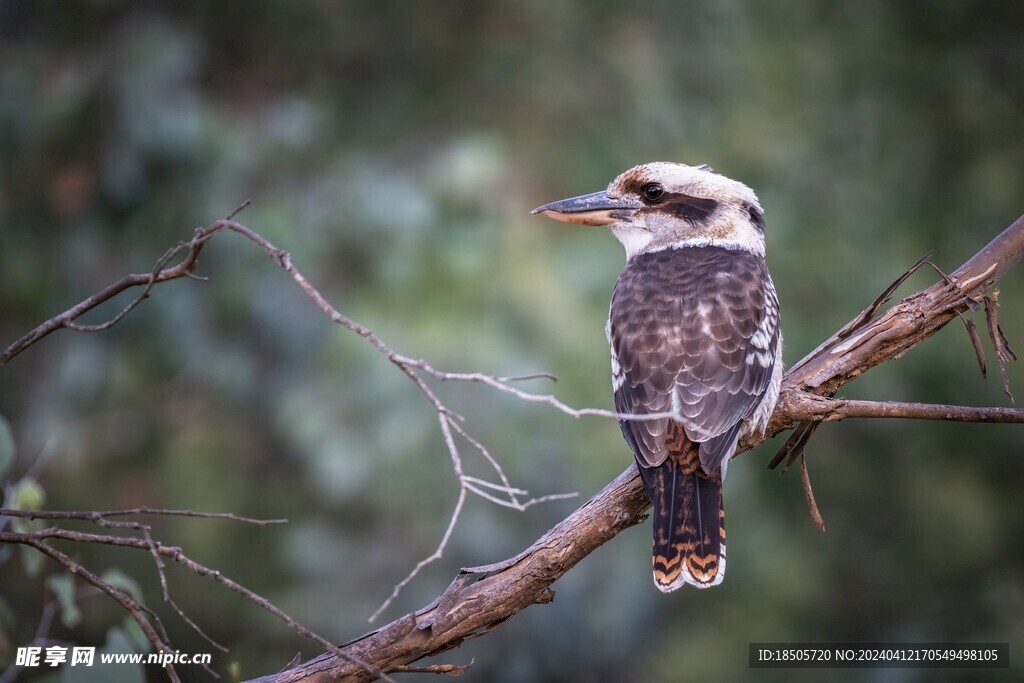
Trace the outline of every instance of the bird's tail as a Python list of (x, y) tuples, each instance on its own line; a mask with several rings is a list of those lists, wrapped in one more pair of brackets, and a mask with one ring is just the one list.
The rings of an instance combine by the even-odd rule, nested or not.
[(699, 465), (698, 444), (684, 439), (678, 449), (670, 449), (669, 456), (661, 465), (653, 467), (638, 466), (653, 507), (653, 575), (656, 586), (663, 592), (673, 592), (686, 582), (701, 589), (717, 585), (725, 578), (726, 554), (721, 474), (707, 475)]

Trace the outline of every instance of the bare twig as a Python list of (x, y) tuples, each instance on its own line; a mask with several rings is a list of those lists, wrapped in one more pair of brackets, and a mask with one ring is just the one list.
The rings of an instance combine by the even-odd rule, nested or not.
[(801, 454), (801, 480), (808, 506), (810, 515), (817, 528), (824, 533), (825, 530), (825, 524), (817, 504), (815, 498), (811, 484), (806, 462), (806, 454)]
[(391, 593), (369, 618), (370, 623), (375, 621), (379, 616), (398, 596), (403, 588), (411, 582), (425, 566), (441, 558), (444, 550), (459, 518), (469, 487), (463, 486), (460, 490), (451, 517), (439, 544), (432, 554), (419, 561), (406, 577), (394, 586)]
[(793, 464), (797, 459), (803, 455), (806, 444), (821, 422), (804, 420), (797, 425), (792, 434), (784, 445), (770, 462), (768, 466), (769, 470), (776, 469), (781, 462), (788, 457), (787, 463), (781, 472), (784, 474)]
[(842, 328), (834, 335), (834, 339), (844, 339), (870, 321), (881, 309), (883, 305), (889, 301), (894, 294), (904, 282), (922, 266), (927, 263), (933, 252), (930, 250), (887, 287), (875, 300), (872, 304)]
[[(364, 662), (356, 656), (342, 651), (332, 642), (307, 628), (262, 596), (241, 585), (219, 572), (191, 559), (178, 547), (165, 545), (152, 539), (127, 536), (116, 536), (75, 531), (54, 527), (32, 532), (16, 532), (0, 531), (0, 543), (24, 544), (34, 548), (56, 560), (74, 574), (78, 574), (126, 608), (136, 621), (146, 621), (146, 626), (139, 624), (150, 641), (160, 652), (173, 650), (167, 643), (166, 637), (161, 638), (143, 614), (148, 612), (162, 631), (157, 616), (130, 597), (73, 561), (47, 543), (52, 539), (83, 543), (118, 546), (151, 552), (157, 557), (167, 557), (182, 565), (199, 576), (209, 577), (271, 613), (301, 635), (316, 642), (322, 647), (376, 677), (391, 681), (386, 673), (371, 663)], [(161, 582), (165, 581), (160, 564)], [(187, 623), (194, 626), (193, 622), (186, 618)]]
[(990, 295), (985, 297), (986, 319), (990, 339), (995, 349), (1002, 380), (1004, 393), (1014, 402), (1013, 396), (1010, 390), (1008, 378), (1006, 372), (1006, 365), (1009, 361), (1018, 359), (1011, 349), (998, 323), (998, 315), (999, 307), (998, 300), (999, 290), (995, 289)]
[[(159, 547), (152, 537), (151, 530), (147, 525), (141, 529), (157, 570), (164, 601), (170, 605), (184, 622), (190, 626), (196, 633), (212, 646), (225, 653), (229, 652), (228, 648), (212, 638), (193, 620), (184, 612), (171, 596), (166, 576), (164, 563), (160, 555)], [(208, 666), (207, 670), (216, 678), (220, 678)]]
[(826, 397), (794, 388), (786, 397), (788, 418), (799, 423), (793, 433), (769, 464), (768, 469), (775, 469), (784, 459), (788, 459), (784, 472), (799, 458), (803, 457), (806, 444), (820, 423), (837, 421), (850, 418), (893, 418), (966, 422), (1009, 423), (1024, 423), (1024, 410), (1000, 407), (974, 407), (906, 402), (882, 402)]
[[(212, 513), (187, 510), (174, 510), (141, 507), (137, 508), (103, 511), (41, 511), (8, 509), (0, 508), (0, 517), (12, 517), (32, 519), (67, 520), (79, 520), (91, 522), (105, 528), (119, 528), (139, 531), (143, 536), (153, 558), (157, 571), (164, 601), (201, 637), (214, 647), (226, 653), (228, 649), (210, 636), (192, 619), (181, 608), (171, 596), (166, 577), (164, 565), (158, 550), (158, 545), (153, 539), (151, 526), (135, 521), (124, 521), (109, 518), (133, 515), (149, 515), (223, 519), (260, 526), (287, 522), (287, 520), (262, 520), (239, 516), (232, 513)], [(220, 677), (205, 663), (203, 666), (215, 679)]]
[[(180, 243), (164, 254), (149, 273), (127, 275), (60, 314), (44, 322), (8, 346), (0, 355), (0, 368), (20, 353), (53, 332), (63, 328), (74, 329), (78, 331), (98, 331), (113, 326), (145, 299), (154, 284), (188, 276), (196, 266), (199, 254), (207, 240), (223, 228), (225, 221), (217, 221), (211, 225), (197, 230), (191, 241)], [(91, 326), (74, 323), (76, 319), (127, 290), (139, 286), (145, 287), (141, 295), (105, 324)], [(182, 250), (187, 250), (186, 257), (175, 266), (168, 268), (163, 267)]]
[[(0, 517), (7, 516), (31, 519), (63, 519), (88, 521), (104, 526), (118, 526), (107, 518), (113, 517), (137, 515), (152, 515), (214, 519), (222, 519), (261, 526), (287, 523), (287, 519), (256, 519), (223, 512), (207, 512), (187, 510), (163, 509), (144, 507), (137, 508), (101, 511), (40, 511), (0, 508)], [(126, 524), (133, 528), (137, 528), (135, 521)]]
[(967, 332), (978, 361), (980, 371), (983, 378), (987, 377), (987, 366), (984, 352), (976, 326), (972, 320), (960, 314), (959, 316), (964, 323)]
[(818, 422), (829, 422), (852, 418), (894, 418), (967, 422), (1006, 423), (1024, 423), (1024, 410), (1004, 407), (975, 407), (907, 402), (883, 402), (822, 397), (808, 392), (796, 393), (797, 389), (788, 397), (792, 403), (789, 415), (791, 419)]
[[(109, 596), (130, 614), (157, 652), (173, 653), (174, 651), (166, 639), (166, 635), (158, 634), (154, 626), (144, 614), (145, 611), (158, 623), (159, 619), (126, 593), (115, 587), (73, 560), (67, 555), (29, 534), (17, 534), (21, 537), (14, 541), (30, 546), (59, 563), (72, 574), (78, 576)], [(169, 664), (166, 669), (169, 678), (176, 683), (181, 682), (173, 665)], [(0, 541), (11, 534), (7, 532), (0, 532)]]

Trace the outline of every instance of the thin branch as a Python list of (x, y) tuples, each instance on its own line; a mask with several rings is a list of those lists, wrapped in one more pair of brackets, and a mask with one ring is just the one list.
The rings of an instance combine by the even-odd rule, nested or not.
[(395, 354), (390, 360), (397, 364), (418, 369), (439, 380), (476, 383), (480, 383), (524, 401), (547, 404), (572, 417), (577, 418), (588, 416), (597, 416), (621, 420), (648, 421), (679, 417), (676, 412), (666, 411), (655, 413), (639, 414), (621, 413), (605, 409), (589, 408), (576, 409), (564, 403), (551, 394), (540, 394), (524, 391), (508, 384), (508, 378), (498, 377), (484, 373), (447, 372), (436, 369), (424, 360)]
[(978, 361), (980, 371), (983, 378), (987, 377), (987, 368), (985, 355), (976, 326), (972, 320), (960, 314), (958, 315), (964, 323), (967, 332)]
[[(128, 275), (60, 314), (44, 322), (8, 346), (0, 355), (0, 368), (20, 353), (53, 332), (63, 328), (76, 329), (80, 331), (94, 331), (111, 327), (142, 301), (154, 284), (183, 277), (195, 268), (198, 256), (206, 241), (223, 227), (222, 220), (209, 226), (198, 230), (191, 241), (179, 244), (158, 260), (156, 268), (149, 273)], [(107, 323), (99, 326), (87, 326), (74, 323), (77, 318), (130, 288), (141, 286), (146, 287), (141, 295)], [(187, 254), (179, 264), (170, 268), (161, 269), (165, 258), (171, 257), (187, 247)]]
[(343, 651), (330, 641), (302, 625), (267, 599), (225, 576), (219, 571), (208, 567), (190, 558), (178, 547), (165, 545), (152, 539), (87, 533), (54, 527), (32, 532), (16, 532), (0, 531), (0, 543), (24, 544), (34, 548), (56, 560), (74, 574), (80, 575), (90, 583), (109, 595), (130, 613), (137, 622), (142, 619), (147, 625), (139, 624), (150, 641), (161, 652), (174, 650), (166, 644), (166, 638), (161, 639), (141, 612), (148, 612), (158, 624), (158, 618), (149, 610), (49, 545), (47, 541), (56, 539), (74, 542), (116, 546), (142, 550), (172, 559), (199, 576), (208, 577), (263, 608), (301, 635), (316, 642), (330, 652), (355, 666), (364, 672), (394, 683), (383, 671), (371, 663), (362, 661), (358, 656)]
[(829, 422), (852, 418), (894, 418), (964, 422), (1003, 423), (1024, 423), (1024, 410), (1004, 407), (975, 407), (909, 402), (884, 402), (838, 398), (828, 398), (805, 392), (798, 394), (793, 392), (788, 399), (794, 404), (787, 414), (791, 419), (800, 421)]
[[(63, 328), (86, 332), (105, 330), (113, 326), (145, 299), (155, 284), (184, 277), (191, 277), (198, 262), (198, 257), (205, 243), (214, 235), (226, 227), (239, 213), (250, 205), (251, 201), (247, 199), (225, 219), (196, 230), (191, 240), (182, 242), (168, 250), (156, 263), (149, 273), (141, 274), (129, 274), (60, 314), (44, 322), (8, 346), (0, 355), (0, 368), (20, 353), (53, 332)], [(99, 325), (84, 325), (76, 323), (76, 319), (129, 289), (144, 286), (143, 291), (130, 303), (110, 320)], [(164, 268), (176, 255), (186, 250), (186, 254), (183, 260), (173, 267)]]
[(554, 374), (546, 372), (539, 372), (520, 375), (497, 377), (498, 381), (505, 383), (510, 382), (515, 382), (532, 380), (537, 379), (545, 379), (556, 383), (558, 380)]
[(931, 250), (921, 258), (888, 286), (875, 300), (872, 304), (832, 336), (836, 339), (845, 339), (869, 322), (891, 298), (898, 289), (906, 280), (922, 266), (927, 263), (933, 252)]
[(469, 487), (464, 485), (460, 489), (454, 510), (440, 542), (434, 552), (427, 557), (419, 561), (406, 577), (394, 586), (392, 592), (367, 620), (371, 623), (377, 619), (398, 596), (403, 588), (416, 577), (421, 570), (431, 563), (441, 558), (461, 513)]
[(782, 471), (784, 475), (797, 459), (803, 456), (805, 447), (810, 438), (821, 423), (817, 421), (800, 421), (784, 445), (769, 463), (767, 469), (771, 470), (776, 469), (783, 459), (789, 458)]
[[(108, 517), (132, 515), (155, 515), (223, 519), (262, 526), (277, 523), (283, 523), (288, 520), (263, 520), (240, 516), (230, 513), (214, 513), (139, 507), (139, 508), (102, 511), (29, 511), (0, 508), (0, 516), (6, 516), (33, 519), (60, 519), (89, 521), (104, 527), (127, 528), (141, 531), (145, 538), (121, 537), (74, 532), (53, 527), (39, 532), (27, 533), (0, 532), (0, 542), (23, 543), (36, 548), (43, 539), (56, 538), (78, 542), (107, 544), (148, 550), (154, 558), (164, 598), (186, 623), (211, 645), (225, 652), (227, 648), (215, 641), (190, 618), (171, 597), (161, 556), (168, 556), (202, 576), (209, 576), (269, 611), (299, 633), (344, 658), (349, 659), (348, 655), (337, 649), (333, 643), (305, 627), (261, 596), (225, 577), (219, 572), (191, 560), (178, 548), (170, 548), (154, 541), (149, 526), (138, 522), (113, 520)], [(390, 680), (383, 672), (368, 663), (365, 668), (379, 677)], [(363, 666), (357, 658), (352, 663)], [(146, 610), (140, 604), (139, 610)]]
[(289, 521), (285, 519), (258, 519), (235, 515), (234, 513), (192, 511), (194, 510), (163, 509), (144, 507), (137, 508), (101, 511), (40, 511), (0, 508), (0, 517), (6, 516), (33, 519), (58, 519), (81, 520), (96, 523), (102, 526), (111, 526), (109, 517), (137, 515), (152, 515), (203, 518), (208, 519), (223, 519), (260, 526), (265, 526), (273, 524), (284, 524)]
[[(148, 611), (130, 596), (97, 576), (65, 554), (41, 540), (37, 540), (28, 534), (21, 534), (21, 539), (14, 541), (30, 546), (59, 563), (72, 574), (78, 576), (110, 597), (129, 613), (158, 653), (173, 653), (174, 649), (168, 643), (165, 638), (158, 634), (153, 626), (143, 613)], [(166, 669), (169, 678), (176, 683), (181, 683), (174, 666), (169, 664)], [(0, 537), (7, 536), (10, 532), (0, 532)], [(152, 617), (158, 621), (156, 617), (149, 612)]]
[[(140, 507), (139, 508), (102, 511), (37, 511), (0, 508), (0, 517), (13, 517), (29, 519), (78, 520), (91, 522), (105, 528), (129, 529), (141, 532), (154, 560), (161, 587), (163, 599), (179, 616), (188, 625), (202, 638), (210, 644), (223, 652), (228, 652), (228, 648), (218, 642), (209, 635), (192, 619), (184, 611), (171, 596), (165, 572), (164, 564), (160, 556), (157, 543), (153, 540), (151, 527), (140, 522), (109, 519), (113, 517), (133, 515), (152, 515), (203, 518), (216, 518), (263, 526), (275, 523), (284, 523), (288, 520), (262, 520), (239, 516), (232, 513), (211, 513), (188, 510), (175, 510)], [(203, 668), (215, 678), (220, 678), (208, 665), (202, 664)]]
[(999, 306), (998, 301), (999, 290), (995, 289), (989, 296), (984, 297), (987, 324), (990, 340), (995, 350), (1002, 380), (1004, 393), (1014, 402), (1014, 398), (1009, 387), (1009, 382), (1006, 372), (1006, 363), (1018, 359), (1010, 347), (998, 323)]
[[(186, 510), (172, 510), (142, 507), (138, 508), (104, 511), (37, 511), (0, 508), (0, 517), (13, 517), (27, 519), (78, 520), (91, 522), (105, 528), (131, 529), (140, 532), (154, 560), (161, 586), (163, 598), (188, 625), (201, 637), (216, 648), (226, 653), (228, 649), (209, 636), (196, 622), (189, 617), (171, 597), (164, 569), (164, 564), (158, 551), (158, 544), (153, 541), (151, 526), (140, 522), (109, 519), (109, 517), (132, 515), (155, 515), (226, 519), (263, 526), (269, 523), (279, 523), (287, 520), (260, 520), (237, 516), (232, 513), (209, 513)], [(203, 666), (213, 678), (220, 678), (208, 665)], [(97, 542), (95, 536), (86, 541), (84, 536), (73, 540), (88, 542)]]
[[(193, 620), (189, 617), (171, 597), (165, 571), (165, 565), (160, 555), (158, 545), (153, 539), (150, 527), (143, 525), (142, 532), (157, 570), (164, 601), (170, 605), (184, 622), (190, 626), (196, 633), (212, 646), (225, 653), (229, 652), (228, 648), (212, 638)], [(216, 679), (220, 677), (204, 664), (207, 669)]]
[(825, 533), (825, 523), (819, 509), (813, 492), (807, 467), (805, 455), (801, 455), (801, 480), (808, 506), (810, 515), (817, 528), (821, 531)]

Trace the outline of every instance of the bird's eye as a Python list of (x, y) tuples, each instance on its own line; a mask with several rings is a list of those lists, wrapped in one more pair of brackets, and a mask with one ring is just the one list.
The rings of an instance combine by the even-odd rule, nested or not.
[(642, 187), (642, 193), (644, 200), (650, 203), (654, 203), (658, 201), (663, 197), (665, 192), (663, 186), (658, 183), (648, 183)]

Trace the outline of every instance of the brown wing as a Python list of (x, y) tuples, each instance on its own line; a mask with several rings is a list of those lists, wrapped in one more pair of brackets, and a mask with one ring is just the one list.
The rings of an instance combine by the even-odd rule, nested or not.
[[(764, 260), (748, 252), (708, 246), (670, 249), (639, 255), (629, 262), (615, 286), (610, 312), (608, 332), (612, 353), (616, 411), (634, 414), (677, 412), (688, 439), (700, 443), (700, 459), (704, 471), (713, 472), (734, 453), (742, 420), (753, 415), (771, 381), (779, 339), (778, 302)], [(670, 422), (668, 418), (648, 421), (620, 421), (623, 433), (641, 465), (655, 466), (667, 458), (666, 438)]]

